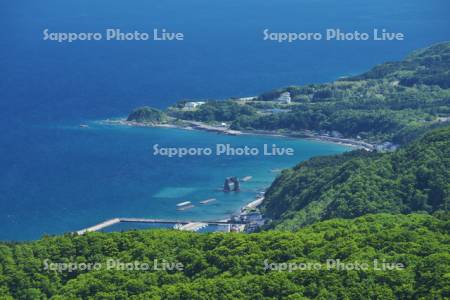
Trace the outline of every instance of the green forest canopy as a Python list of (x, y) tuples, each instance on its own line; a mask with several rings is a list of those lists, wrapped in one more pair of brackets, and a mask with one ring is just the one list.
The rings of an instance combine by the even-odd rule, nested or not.
[[(91, 233), (81, 236), (68, 235), (56, 237), (48, 237), (36, 242), (14, 244), (0, 243), (0, 294), (3, 299), (215, 299), (423, 299), (442, 299), (450, 296), (450, 285), (449, 222), (426, 215), (394, 215), (380, 214), (366, 216), (351, 220), (336, 219), (318, 223), (295, 232), (269, 231), (255, 234), (219, 233), (202, 234), (176, 231), (146, 230), (117, 233)], [(72, 273), (52, 271), (45, 271), (43, 262), (48, 258), (53, 262), (103, 262), (112, 258), (127, 262), (135, 261), (152, 263), (155, 258), (172, 262), (181, 262), (184, 267), (182, 271), (120, 271), (103, 268), (91, 271), (76, 271)], [(339, 259), (343, 262), (356, 262), (372, 264), (374, 259), (403, 264), (405, 268), (401, 270), (375, 270), (371, 267), (367, 270), (340, 270), (332, 269), (281, 271), (265, 268), (272, 263), (325, 263), (327, 259)]]
[(333, 218), (354, 218), (365, 214), (385, 212), (394, 213), (407, 213), (421, 211), (431, 213), (440, 210), (444, 211), (448, 210), (450, 203), (450, 126), (433, 130), (414, 142), (391, 153), (372, 153), (364, 151), (355, 151), (341, 155), (315, 158), (301, 163), (292, 169), (284, 170), (267, 191), (263, 207), (266, 216), (273, 218), (278, 228), (293, 229), (321, 220)]
[(162, 111), (155, 108), (145, 106), (145, 107), (138, 108), (136, 109), (128, 116), (127, 121), (131, 121), (147, 123), (161, 123), (167, 121), (167, 115)]
[[(259, 96), (256, 101), (248, 101), (244, 102), (234, 99), (223, 101), (211, 101), (193, 111), (185, 111), (175, 105), (168, 110), (169, 115), (182, 119), (209, 122), (232, 122), (232, 129), (242, 130), (249, 129), (302, 131), (302, 130), (329, 131), (338, 131), (347, 137), (360, 138), (372, 142), (392, 141), (401, 144), (410, 141), (415, 137), (414, 133), (423, 131), (437, 124), (440, 117), (448, 117), (450, 113), (450, 41), (429, 47), (415, 52), (402, 61), (382, 64), (361, 75), (338, 80), (330, 83), (295, 86), (270, 91)], [(289, 92), (293, 102), (289, 104), (280, 104), (276, 100), (283, 92)], [(277, 113), (267, 113), (267, 110), (274, 109), (283, 109)]]

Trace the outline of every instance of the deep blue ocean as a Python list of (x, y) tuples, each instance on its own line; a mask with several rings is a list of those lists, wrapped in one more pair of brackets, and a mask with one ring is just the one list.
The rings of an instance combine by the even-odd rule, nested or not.
[[(147, 105), (163, 108), (180, 99), (221, 99), (233, 96), (252, 96), (277, 87), (333, 80), (341, 76), (359, 73), (376, 64), (391, 60), (399, 60), (413, 50), (450, 39), (449, 1), (443, 0), (373, 1), (293, 0), (261, 1), (251, 0), (131, 1), (91, 0), (67, 1), (48, 0), (34, 1), (1, 1), (0, 6), (0, 133), (0, 240), (20, 240), (35, 239), (45, 234), (57, 234), (83, 228), (112, 217), (144, 217), (213, 219), (227, 216), (252, 199), (258, 190), (270, 184), (276, 174), (269, 170), (291, 166), (311, 156), (339, 153), (348, 148), (325, 143), (264, 137), (232, 137), (182, 130), (115, 127), (100, 125), (95, 121), (107, 118), (124, 116), (136, 106)], [(163, 159), (152, 156), (150, 147), (155, 143), (177, 146), (209, 146), (220, 143), (261, 147), (264, 143), (274, 143), (295, 148), (297, 156), (280, 158), (201, 158)], [(43, 29), (55, 32), (101, 32), (108, 28), (119, 28), (124, 31), (151, 31), (155, 28), (184, 33), (186, 39), (182, 42), (120, 41), (101, 41), (62, 43), (43, 41)], [(344, 31), (372, 31), (374, 27), (405, 33), (405, 41), (314, 41), (291, 43), (264, 42), (262, 31), (267, 28), (272, 32), (322, 32), (328, 28), (339, 28)], [(251, 176), (255, 178), (243, 186), (242, 193), (226, 195), (215, 190), (223, 183), (224, 176)], [(198, 201), (211, 197), (219, 198), (216, 203), (180, 213), (173, 208), (180, 201)], [(90, 123), (89, 129), (79, 128), (79, 123)]]

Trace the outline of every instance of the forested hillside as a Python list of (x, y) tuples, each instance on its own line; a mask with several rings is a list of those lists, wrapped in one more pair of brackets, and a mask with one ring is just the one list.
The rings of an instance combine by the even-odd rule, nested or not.
[[(0, 294), (1, 299), (199, 299), (382, 299), (443, 299), (450, 296), (450, 256), (448, 252), (450, 245), (448, 221), (440, 220), (428, 215), (382, 215), (368, 215), (354, 220), (334, 220), (318, 223), (294, 233), (273, 231), (254, 234), (226, 234), (222, 233), (202, 234), (174, 231), (143, 230), (120, 233), (91, 233), (84, 236), (65, 236), (45, 238), (37, 242), (16, 244), (0, 243)], [(109, 259), (152, 264), (154, 259), (183, 263), (182, 271), (136, 271), (109, 270), (104, 267), (92, 271), (76, 270), (71, 273), (65, 271), (43, 270), (47, 259), (52, 263), (72, 262), (87, 263), (104, 263)], [(368, 264), (368, 269), (353, 270), (334, 267), (326, 268), (326, 261), (330, 259), (350, 263)], [(381, 262), (402, 264), (404, 268), (393, 270), (376, 270), (372, 262), (376, 259)], [(284, 269), (288, 261), (292, 267), (307, 263), (323, 266), (315, 269)], [(276, 268), (267, 266), (278, 264)]]
[[(416, 137), (415, 133), (425, 131), (448, 119), (450, 112), (450, 41), (429, 47), (415, 52), (402, 61), (382, 64), (359, 76), (345, 78), (329, 83), (287, 87), (267, 92), (252, 101), (241, 101), (234, 99), (223, 101), (211, 101), (195, 110), (189, 111), (181, 109), (182, 105), (174, 105), (167, 112), (176, 118), (209, 122), (230, 122), (232, 129), (245, 130), (303, 131), (307, 130), (331, 132), (335, 130), (346, 137), (363, 139), (373, 143), (389, 141), (399, 144), (407, 143)], [(293, 102), (288, 104), (277, 102), (278, 97), (285, 92), (289, 92)]]
[(163, 112), (157, 109), (150, 107), (142, 107), (136, 109), (128, 116), (127, 121), (131, 121), (147, 123), (161, 123), (167, 121), (167, 115)]
[(274, 219), (274, 225), (281, 229), (294, 229), (321, 220), (333, 218), (354, 218), (365, 214), (382, 212), (395, 213), (407, 213), (421, 211), (431, 213), (441, 210), (448, 210), (450, 203), (450, 126), (439, 129), (435, 129), (416, 141), (392, 153), (369, 153), (365, 151), (358, 151), (330, 157), (318, 157), (301, 163), (292, 169), (284, 170), (268, 190), (263, 205), (264, 211), (267, 216)]
[(450, 88), (450, 60), (449, 43), (441, 43), (428, 48), (415, 51), (403, 61), (399, 62), (389, 62), (375, 67), (371, 70), (361, 75), (350, 78), (350, 80), (373, 79), (379, 79), (384, 78), (392, 80), (399, 80), (399, 84), (406, 86), (412, 86), (416, 84), (436, 85), (442, 88)]

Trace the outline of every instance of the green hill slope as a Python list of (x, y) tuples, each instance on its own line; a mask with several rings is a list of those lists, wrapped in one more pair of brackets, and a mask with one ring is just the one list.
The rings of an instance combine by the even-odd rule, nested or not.
[[(65, 236), (48, 238), (32, 243), (10, 244), (0, 243), (0, 299), (205, 299), (442, 299), (450, 296), (449, 283), (450, 264), (448, 223), (427, 215), (369, 215), (355, 220), (333, 220), (319, 223), (296, 232), (278, 232), (274, 231), (248, 235), (242, 234), (202, 234), (174, 231), (136, 231), (109, 234), (93, 233), (83, 236)], [(124, 271), (105, 268), (107, 259), (153, 264), (154, 259), (183, 263), (182, 271)], [(95, 263), (104, 264), (99, 269), (88, 271), (79, 269), (72, 272), (45, 270), (45, 263), (48, 258), (47, 264), (64, 262)], [(327, 267), (326, 263), (328, 259), (335, 260), (340, 259), (342, 263), (363, 265), (367, 263), (368, 268), (357, 270), (344, 270), (340, 267)], [(376, 270), (373, 264), (374, 260), (403, 264), (404, 268), (395, 270)], [(317, 264), (315, 268), (303, 268), (301, 263)], [(290, 263), (291, 270), (279, 271), (287, 265), (282, 263)]]
[[(417, 132), (422, 132), (437, 125), (450, 116), (450, 42), (445, 42), (414, 52), (402, 61), (385, 63), (375, 67), (371, 70), (358, 76), (344, 78), (328, 83), (293, 86), (269, 91), (252, 100), (242, 101), (238, 99), (231, 99), (223, 101), (210, 101), (193, 111), (186, 111), (175, 105), (166, 112), (173, 117), (183, 119), (210, 122), (230, 122), (233, 130), (261, 130), (286, 131), (302, 133), (305, 129), (323, 133), (336, 131), (346, 137), (359, 138), (372, 143), (391, 141), (402, 145), (414, 139)], [(292, 100), (291, 104), (277, 101), (281, 94), (289, 91)]]
[(146, 123), (162, 123), (166, 121), (167, 121), (167, 115), (163, 112), (155, 108), (149, 107), (141, 107), (136, 109), (128, 116), (127, 121), (132, 121)]
[(337, 217), (344, 218), (352, 218), (371, 213), (387, 212), (392, 213), (407, 213), (419, 211), (425, 211), (431, 213), (437, 210), (447, 210), (450, 203), (450, 125), (430, 132), (418, 140), (392, 153), (368, 153), (364, 151), (358, 151), (332, 157), (318, 157), (302, 163), (292, 169), (286, 170), (279, 176), (268, 190), (263, 206), (266, 215), (274, 219), (278, 228), (293, 229), (321, 220)]
[(392, 80), (399, 80), (400, 85), (411, 86), (417, 84), (436, 85), (442, 88), (450, 88), (450, 43), (441, 43), (416, 51), (407, 57), (404, 61), (398, 62), (389, 62), (375, 67), (371, 70), (361, 75), (350, 78), (350, 80), (356, 80), (375, 79), (386, 78)]

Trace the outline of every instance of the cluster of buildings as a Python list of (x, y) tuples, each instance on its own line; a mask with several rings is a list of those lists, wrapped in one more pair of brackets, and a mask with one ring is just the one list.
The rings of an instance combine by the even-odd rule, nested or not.
[[(277, 102), (283, 104), (290, 104), (292, 101), (290, 92), (283, 92), (279, 97), (273, 100), (275, 102)], [(251, 97), (245, 97), (239, 98), (236, 100), (245, 102), (250, 101), (254, 101), (258, 99), (258, 97), (253, 96)]]
[(398, 147), (398, 145), (391, 142), (383, 142), (385, 143), (378, 144), (375, 146), (375, 150), (381, 152), (386, 152), (395, 151)]
[(240, 216), (242, 222), (246, 223), (244, 230), (244, 231), (248, 233), (255, 232), (257, 229), (265, 224), (265, 219), (264, 219), (262, 214), (261, 213), (258, 209), (255, 209), (255, 210), (243, 212)]
[(255, 232), (255, 231), (266, 223), (266, 219), (264, 219), (263, 215), (260, 211), (259, 209), (255, 208), (250, 209), (246, 208), (244, 208), (239, 214), (232, 217), (232, 221), (235, 222), (243, 223), (244, 224), (243, 229), (244, 232), (249, 233)]
[(243, 97), (236, 99), (239, 101), (245, 101), (243, 102), (249, 101), (253, 101), (257, 99), (257, 98), (256, 96), (252, 96), (250, 97)]
[[(273, 100), (275, 102), (282, 104), (289, 104), (293, 101), (292, 100), (290, 92), (283, 92), (279, 97)], [(192, 101), (184, 103), (183, 109), (188, 110), (193, 110), (206, 103), (205, 101)], [(259, 97), (253, 96), (249, 97), (246, 97), (238, 98), (237, 101), (247, 102), (250, 101), (255, 101)]]

